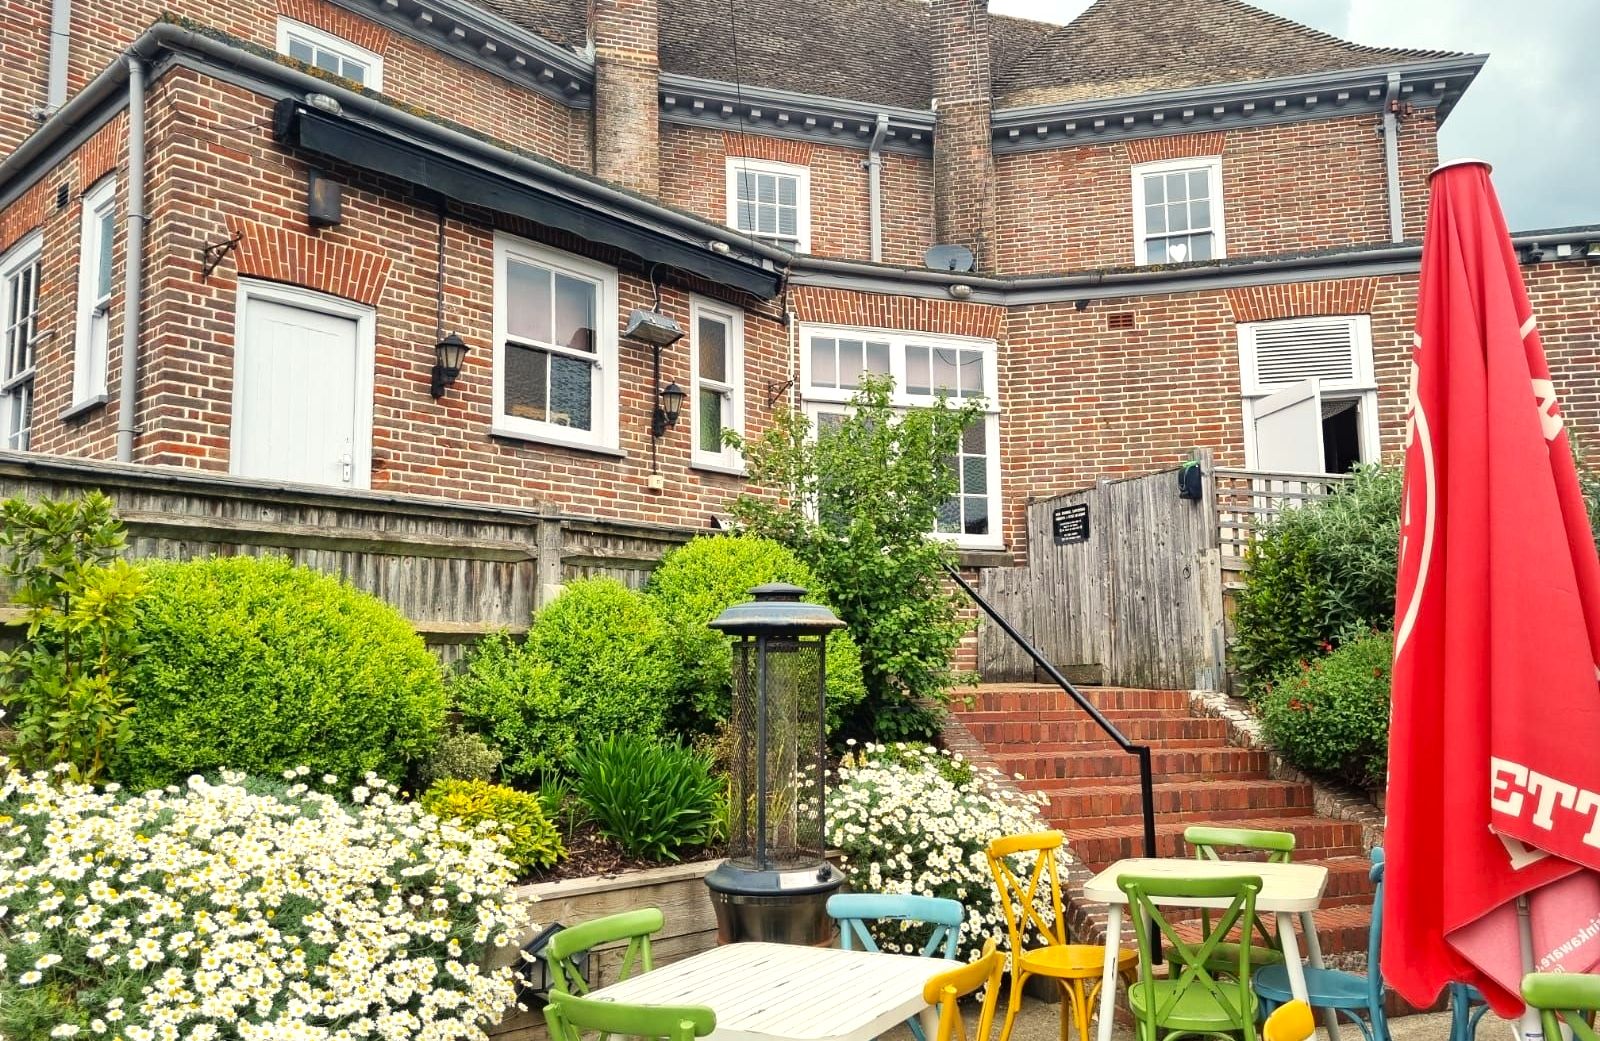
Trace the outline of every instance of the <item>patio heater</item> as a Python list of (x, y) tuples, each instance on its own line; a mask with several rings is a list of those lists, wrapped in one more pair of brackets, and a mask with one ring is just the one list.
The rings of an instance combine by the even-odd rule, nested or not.
[(824, 781), (826, 766), (825, 687), (825, 644), (829, 632), (844, 625), (826, 607), (800, 601), (806, 590), (787, 584), (768, 584), (752, 589), (753, 600), (729, 608), (709, 625), (733, 638), (732, 742), (728, 858), (706, 877), (717, 921), (719, 942), (760, 941), (824, 946), (831, 942), (832, 924), (825, 912), (826, 899), (843, 884), (843, 875), (825, 858)]

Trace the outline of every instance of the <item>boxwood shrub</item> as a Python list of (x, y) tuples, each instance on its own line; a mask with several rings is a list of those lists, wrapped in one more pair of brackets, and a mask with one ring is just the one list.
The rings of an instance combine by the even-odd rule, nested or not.
[(546, 772), (564, 772), (579, 744), (592, 735), (627, 732), (655, 738), (667, 730), (674, 693), (674, 667), (666, 627), (642, 596), (611, 578), (591, 578), (572, 583), (534, 618), (527, 640), (522, 646), (502, 634), (482, 640), (452, 685), (452, 697), (467, 729), (481, 734), (501, 751), (500, 776), (506, 781), (527, 786)]
[[(644, 593), (666, 624), (675, 659), (676, 689), (680, 728), (691, 733), (712, 728), (728, 719), (731, 701), (731, 647), (729, 638), (707, 624), (732, 605), (749, 600), (751, 588), (776, 581), (805, 587), (814, 603), (826, 600), (814, 575), (789, 549), (774, 541), (749, 535), (701, 536), (667, 554), (651, 578)], [(865, 697), (859, 650), (847, 631), (840, 629), (829, 637), (826, 668), (828, 725), (835, 731)]]
[(143, 649), (128, 734), (113, 767), (116, 778), (135, 788), (160, 787), (194, 774), (224, 768), (268, 775), (301, 765), (351, 781), (373, 771), (390, 780), (400, 779), (409, 762), (431, 752), (444, 725), (445, 699), (440, 665), (398, 610), (338, 579), (277, 557), (241, 557), (143, 563), (148, 579), (138, 632)]
[(1266, 738), (1293, 764), (1312, 773), (1336, 777), (1366, 788), (1383, 785), (1386, 775), (1393, 648), (1392, 633), (1380, 632), (1362, 636), (1291, 673), (1284, 674), (1266, 690), (1260, 704)]

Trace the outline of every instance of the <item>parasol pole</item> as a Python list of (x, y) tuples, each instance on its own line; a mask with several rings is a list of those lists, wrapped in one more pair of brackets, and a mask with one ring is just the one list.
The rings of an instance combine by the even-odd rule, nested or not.
[[(1525, 974), (1534, 971), (1534, 955), (1529, 901), (1525, 893), (1517, 897), (1518, 932), (1521, 960)], [(1538, 1012), (1526, 1003), (1516, 1034), (1518, 1041), (1544, 1041), (1543, 1025)]]

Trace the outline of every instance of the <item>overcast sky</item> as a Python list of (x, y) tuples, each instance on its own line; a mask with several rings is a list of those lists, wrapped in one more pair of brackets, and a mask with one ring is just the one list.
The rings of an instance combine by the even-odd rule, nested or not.
[[(1352, 41), (1370, 45), (1450, 50), (1490, 54), (1491, 58), (1447, 120), (1440, 134), (1440, 158), (1480, 158), (1493, 163), (1495, 184), (1512, 231), (1600, 223), (1600, 77), (1600, 5), (1600, 0), (1251, 0), (1257, 6)], [(1089, 0), (990, 0), (993, 12), (1064, 24), (1089, 6)]]

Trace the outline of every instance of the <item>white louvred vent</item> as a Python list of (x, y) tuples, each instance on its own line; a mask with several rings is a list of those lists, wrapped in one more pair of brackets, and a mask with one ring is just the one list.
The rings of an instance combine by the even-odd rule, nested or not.
[(1355, 323), (1350, 317), (1334, 317), (1257, 324), (1254, 328), (1255, 379), (1259, 385), (1295, 384), (1315, 376), (1327, 381), (1348, 381), (1356, 378)]

